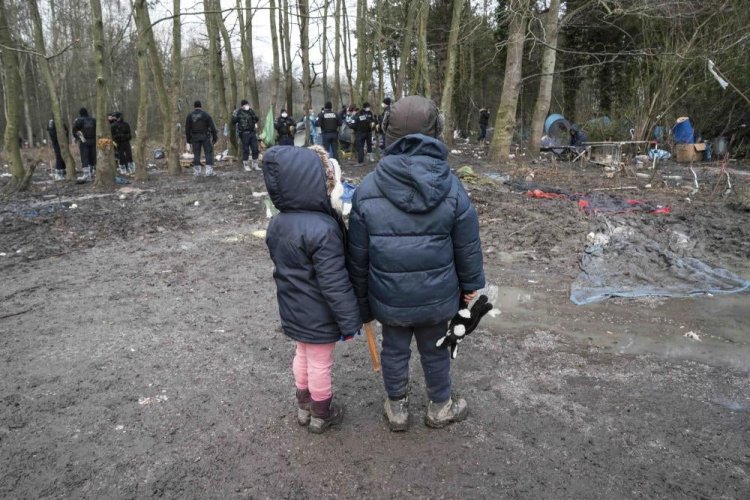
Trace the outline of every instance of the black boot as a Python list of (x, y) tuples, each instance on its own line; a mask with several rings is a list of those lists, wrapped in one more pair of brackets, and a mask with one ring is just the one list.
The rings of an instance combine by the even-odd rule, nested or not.
[(311, 400), (311, 417), (308, 429), (311, 433), (319, 434), (323, 433), (328, 427), (339, 424), (343, 421), (344, 413), (344, 406), (332, 402), (332, 398), (322, 401)]
[(311, 414), (310, 412), (312, 399), (308, 389), (296, 389), (296, 396), (298, 405), (297, 418), (298, 425), (304, 426), (310, 424)]

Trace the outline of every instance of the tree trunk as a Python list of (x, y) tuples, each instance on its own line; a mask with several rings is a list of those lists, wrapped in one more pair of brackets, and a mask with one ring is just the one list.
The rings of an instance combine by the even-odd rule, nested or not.
[(429, 10), (429, 0), (421, 0), (419, 8), (417, 34), (417, 61), (414, 69), (413, 84), (415, 94), (422, 95), (429, 99), (431, 96), (429, 74), (429, 65), (427, 53), (427, 25)]
[(166, 86), (163, 68), (154, 37), (147, 2), (146, 0), (135, 0), (135, 18), (138, 31), (138, 36), (144, 36), (145, 40), (151, 68), (154, 78), (154, 85), (158, 98), (163, 124), (163, 140), (165, 145), (171, 144), (171, 108)]
[(446, 64), (445, 80), (443, 86), (443, 92), (441, 102), (441, 108), (444, 114), (445, 123), (444, 140), (449, 146), (453, 145), (454, 116), (453, 109), (453, 97), (457, 58), (458, 55), (457, 44), (464, 0), (453, 0), (452, 18), (447, 47), (448, 56)]
[(309, 115), (308, 111), (311, 107), (312, 99), (312, 93), (310, 75), (309, 36), (309, 8), (307, 0), (297, 0), (300, 31), (300, 44), (302, 60), (302, 81), (304, 100), (302, 116), (305, 122), (305, 144), (310, 144), (310, 131), (311, 125), (309, 122)]
[(278, 43), (279, 43), (276, 22), (276, 0), (269, 0), (270, 26), (272, 45), (272, 52), (273, 58), (271, 84), (271, 97), (270, 108), (273, 112), (276, 110), (278, 102), (278, 96), (280, 80), (280, 67)]
[(213, 55), (210, 59), (213, 65), (211, 71), (215, 79), (217, 101), (216, 106), (211, 112), (214, 117), (219, 117), (217, 128), (219, 128), (222, 135), (226, 125), (231, 122), (231, 112), (227, 103), (225, 82), (222, 64), (222, 57), (220, 33), (220, 24), (222, 23), (220, 2), (217, 0), (204, 0), (204, 9), (206, 20), (206, 25), (209, 41), (209, 49)]
[(27, 66), (30, 62), (25, 55), (19, 55), (19, 74), (21, 85), (24, 123), (26, 130), (26, 140), (30, 148), (35, 147), (34, 140), (33, 125), (30, 108), (30, 94), (29, 96), (30, 86), (28, 80), (28, 70)]
[(253, 109), (258, 113), (260, 105), (254, 63), (254, 57), (252, 36), (253, 30), (252, 24), (254, 13), (252, 9), (251, 0), (246, 0), (246, 8), (244, 21), (242, 17), (241, 6), (241, 0), (237, 0), (237, 8), (239, 20), (241, 49), (245, 71), (245, 95), (249, 100)]
[[(233, 155), (238, 157), (239, 153), (238, 142), (235, 127), (231, 126), (231, 110), (239, 104), (237, 93), (237, 78), (231, 46), (231, 41), (227, 30), (220, 13), (216, 13), (216, 19), (220, 29), (226, 55), (229, 81), (229, 100), (231, 104), (227, 108), (228, 116), (227, 123), (229, 123), (229, 137)], [(220, 4), (218, 1), (215, 6), (220, 10)]]
[(371, 76), (366, 70), (367, 48), (366, 25), (365, 21), (366, 17), (366, 0), (357, 0), (356, 36), (357, 40), (357, 57), (356, 61), (357, 73), (356, 85), (355, 87), (356, 95), (353, 96), (353, 100), (361, 104), (367, 99), (367, 84)]
[(534, 109), (531, 128), (531, 134), (528, 149), (531, 157), (537, 157), (540, 152), (540, 144), (546, 118), (549, 112), (552, 92), (553, 78), (556, 60), (556, 52), (558, 36), (558, 21), (560, 5), (560, 0), (552, 0), (544, 22), (544, 29), (545, 45), (542, 58), (539, 92)]
[(490, 159), (502, 161), (509, 161), (509, 152), (515, 129), (516, 113), (522, 74), (523, 49), (528, 18), (527, 13), (529, 6), (530, 0), (511, 0), (506, 14), (510, 17), (505, 73), (502, 92), (495, 123), (494, 135), (490, 149)]
[(285, 84), (286, 108), (291, 117), (293, 114), (293, 81), (291, 53), (289, 13), (289, 7), (288, 0), (281, 0), (283, 5), (283, 9), (279, 12), (280, 22), (283, 28), (283, 44), (284, 72)]
[(10, 165), (11, 180), (5, 187), (5, 192), (12, 192), (25, 189), (24, 184), (31, 180), (26, 178), (26, 174), (20, 152), (19, 139), (21, 84), (19, 72), (18, 53), (14, 50), (15, 44), (9, 28), (5, 0), (0, 0), (0, 43), (5, 47), (0, 52), (5, 86), (4, 99), (4, 107), (6, 114), (6, 125), (4, 133), (4, 149), (5, 155)]
[(328, 82), (328, 35), (327, 31), (328, 27), (328, 19), (330, 0), (323, 0), (323, 17), (322, 21), (323, 23), (321, 37), (322, 73), (322, 89), (323, 101), (325, 102), (329, 99)]
[(341, 29), (341, 17), (343, 0), (335, 0), (335, 39), (334, 62), (334, 110), (337, 110), (339, 106), (343, 103), (341, 92), (341, 77), (340, 73), (341, 51), (342, 44)]
[(38, 61), (49, 96), (51, 110), (56, 129), (57, 138), (66, 166), (66, 178), (69, 180), (75, 180), (75, 168), (76, 164), (69, 148), (69, 138), (65, 133), (65, 127), (66, 121), (63, 117), (62, 109), (58, 97), (56, 83), (51, 70), (49, 61), (46, 57), (46, 48), (41, 20), (38, 9), (37, 0), (31, 0), (29, 4), (34, 32), (34, 37), (36, 52), (43, 55), (38, 58)]
[(383, 58), (384, 40), (382, 29), (382, 23), (384, 8), (384, 0), (376, 0), (376, 25), (375, 40), (373, 44), (373, 50), (375, 54), (374, 58), (377, 65), (378, 79), (377, 107), (381, 103), (385, 96), (384, 93), (384, 62)]
[[(145, 36), (137, 36), (136, 58), (139, 80), (138, 85), (138, 102), (137, 121), (134, 145), (134, 160), (136, 164), (136, 179), (140, 181), (146, 180), (147, 176), (147, 163), (145, 151), (146, 141), (148, 134), (148, 115), (150, 87), (150, 72), (148, 66), (148, 50)], [(170, 166), (173, 159), (169, 158)]]
[(342, 6), (343, 19), (344, 23), (344, 32), (345, 36), (342, 38), (343, 46), (342, 46), (344, 54), (344, 66), (349, 90), (350, 104), (352, 104), (354, 97), (353, 92), (355, 91), (352, 76), (352, 72), (353, 60), (351, 52), (350, 28), (346, 5), (346, 2)]
[(104, 31), (102, 17), (102, 12), (100, 0), (91, 0), (92, 16), (93, 25), (92, 30), (94, 45), (96, 76), (96, 117), (97, 153), (100, 157), (96, 167), (95, 186), (100, 187), (113, 187), (115, 183), (115, 173), (112, 142), (109, 124), (107, 120), (107, 111), (108, 83), (107, 79), (108, 71), (108, 56), (104, 44)]
[(396, 86), (393, 98), (397, 99), (404, 96), (405, 84), (408, 67), (408, 63), (411, 53), (415, 18), (417, 13), (417, 9), (420, 2), (416, 1), (412, 1), (408, 3), (408, 8), (406, 24), (403, 31), (403, 37), (401, 49), (399, 55), (399, 66)]
[[(180, 12), (181, 4), (180, 0), (173, 0), (173, 11), (175, 15), (172, 21), (172, 48), (171, 61), (172, 67), (171, 96), (172, 100), (171, 104), (172, 118), (170, 125), (174, 127), (170, 145), (170, 150), (168, 160), (168, 174), (175, 176), (181, 174), (180, 155), (182, 141), (184, 132), (182, 129), (182, 120), (180, 91), (182, 83), (182, 60), (181, 47), (182, 43), (181, 30), (181, 19)], [(147, 174), (145, 162), (143, 165), (137, 165), (136, 179), (141, 179), (139, 168), (142, 168), (142, 177), (145, 178)]]

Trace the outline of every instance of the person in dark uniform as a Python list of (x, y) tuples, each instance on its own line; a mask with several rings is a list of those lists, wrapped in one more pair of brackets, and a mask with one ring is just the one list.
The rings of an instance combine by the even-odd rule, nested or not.
[(478, 142), (483, 142), (486, 138), (486, 134), (489, 121), (489, 110), (485, 108), (481, 108), (479, 112), (479, 121), (480, 133), (478, 138)]
[(332, 103), (329, 101), (325, 103), (324, 110), (319, 114), (316, 125), (321, 127), (322, 141), (323, 148), (327, 151), (330, 151), (330, 156), (338, 161), (338, 146), (337, 142), (338, 136), (338, 128), (342, 125), (343, 121), (336, 113), (332, 111)]
[(201, 165), (200, 161), (201, 147), (204, 151), (206, 162), (205, 176), (211, 176), (215, 175), (213, 168), (214, 163), (213, 150), (213, 145), (218, 141), (218, 133), (213, 120), (209, 114), (202, 109), (202, 105), (200, 101), (194, 101), (194, 110), (187, 116), (185, 128), (187, 142), (191, 145), (194, 155), (193, 169), (195, 178), (201, 175)]
[(578, 125), (573, 125), (570, 129), (570, 146), (574, 146), (578, 148), (583, 148), (584, 143), (588, 141), (588, 138), (584, 131), (580, 129)]
[(282, 109), (280, 114), (277, 118), (274, 125), (278, 135), (278, 145), (294, 146), (294, 136), (296, 129), (296, 123), (294, 119), (289, 116), (286, 109)]
[(116, 111), (107, 116), (111, 126), (111, 131), (112, 139), (115, 144), (115, 154), (118, 164), (118, 172), (122, 175), (131, 174), (135, 174), (135, 164), (133, 160), (132, 151), (130, 143), (132, 137), (130, 125), (124, 121), (122, 113)]
[(379, 134), (379, 147), (381, 151), (385, 149), (385, 132), (384, 123), (387, 123), (387, 118), (390, 113), (391, 103), (392, 105), (392, 99), (389, 97), (385, 97), (382, 102), (383, 111), (378, 118), (377, 131)]
[(242, 155), (243, 167), (246, 172), (251, 170), (248, 159), (252, 151), (252, 170), (260, 170), (258, 164), (259, 150), (257, 136), (257, 124), (259, 121), (258, 116), (250, 106), (248, 101), (243, 99), (239, 108), (234, 111), (232, 117), (232, 124), (235, 126), (242, 145)]
[(96, 140), (96, 118), (90, 117), (86, 108), (82, 107), (79, 111), (79, 117), (74, 121), (73, 128), (74, 139), (78, 142), (83, 172), (83, 174), (78, 180), (85, 181), (89, 181), (94, 179), (97, 159)]
[(353, 127), (355, 134), (355, 145), (357, 153), (358, 164), (364, 163), (364, 150), (366, 144), (368, 155), (368, 161), (373, 161), (372, 154), (372, 131), (375, 125), (375, 119), (368, 102), (365, 102), (360, 110), (352, 118), (354, 124)]
[[(47, 129), (53, 148), (56, 164), (56, 168), (54, 176), (54, 180), (64, 180), (66, 171), (66, 165), (61, 153), (60, 145), (58, 141), (56, 128), (54, 120), (50, 118)], [(64, 124), (66, 141), (69, 135), (69, 130), (67, 124)]]

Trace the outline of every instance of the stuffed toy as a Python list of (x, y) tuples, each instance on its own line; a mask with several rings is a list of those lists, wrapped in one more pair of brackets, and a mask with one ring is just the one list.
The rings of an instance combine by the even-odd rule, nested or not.
[(474, 331), (482, 317), (492, 310), (493, 306), (488, 300), (487, 295), (481, 295), (472, 306), (469, 310), (468, 303), (461, 298), (459, 311), (451, 320), (446, 335), (438, 340), (436, 344), (437, 348), (444, 345), (450, 349), (451, 359), (456, 359), (458, 351), (458, 344), (463, 341), (465, 337)]

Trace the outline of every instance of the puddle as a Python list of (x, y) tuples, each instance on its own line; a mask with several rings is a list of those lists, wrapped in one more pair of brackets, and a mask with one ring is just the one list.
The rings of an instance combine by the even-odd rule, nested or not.
[[(500, 312), (496, 317), (485, 317), (480, 327), (499, 333), (509, 329), (526, 330), (547, 330), (568, 336), (579, 342), (599, 347), (607, 351), (620, 354), (653, 354), (667, 359), (692, 360), (715, 366), (723, 366), (750, 373), (750, 293), (723, 296), (688, 298), (684, 299), (628, 300), (608, 301), (587, 306), (574, 306), (564, 292), (508, 287), (498, 287), (491, 301)], [(701, 340), (695, 340), (688, 332), (694, 332)]]

